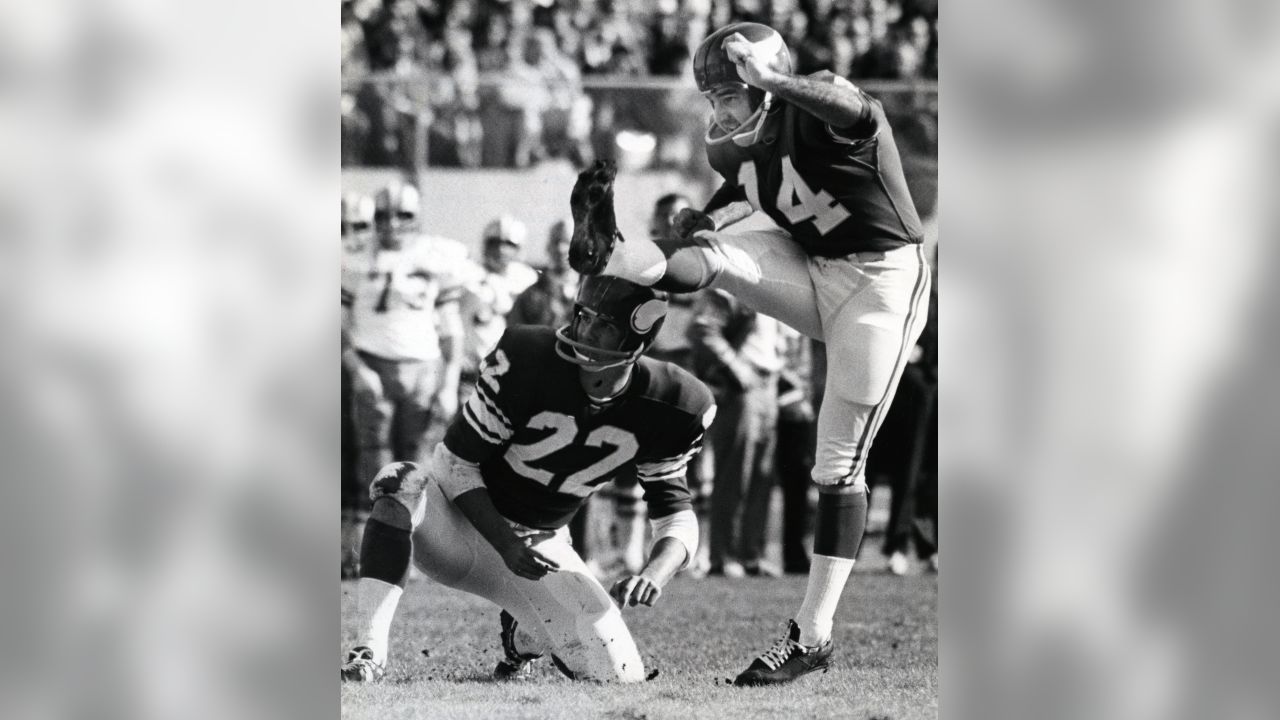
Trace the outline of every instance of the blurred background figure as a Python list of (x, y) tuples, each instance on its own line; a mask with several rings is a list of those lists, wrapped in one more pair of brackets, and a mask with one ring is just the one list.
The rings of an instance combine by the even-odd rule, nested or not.
[(429, 128), (426, 164), (437, 167), (479, 167), (482, 159), (483, 129), (479, 114), (479, 72), (476, 56), (472, 48), (472, 36), (470, 31), (461, 27), (451, 27), (446, 30), (442, 41), (432, 46), (429, 56), (428, 75), (428, 94), (433, 120)]
[(481, 361), (496, 344), (506, 327), (506, 316), (513, 309), (516, 296), (537, 282), (537, 272), (519, 259), (527, 233), (526, 225), (510, 215), (503, 215), (489, 222), (483, 230), (481, 265), (478, 275), (468, 282), (462, 301), (462, 314), (466, 340), (463, 371), (468, 387), (473, 383)]
[(737, 578), (746, 575), (780, 575), (782, 570), (764, 560), (765, 536), (771, 495), (774, 484), (774, 460), (778, 411), (778, 378), (782, 365), (779, 322), (748, 308), (732, 296), (720, 290), (700, 293), (690, 330), (698, 376), (714, 391), (718, 410), (706, 437), (715, 454), (709, 545), (711, 574)]
[[(359, 476), (352, 376), (344, 362), (341, 367), (340, 395), (341, 415), (341, 503), (343, 519), (342, 526), (342, 577), (355, 578), (358, 568), (358, 556), (354, 553), (359, 544), (359, 536), (350, 536), (360, 525), (356, 514), (362, 503), (360, 497), (365, 487)], [(373, 251), (374, 236), (373, 231), (375, 209), (373, 198), (357, 193), (345, 193), (341, 201), (341, 235), (343, 246), (343, 267), (353, 267), (363, 262), (366, 256)], [(346, 327), (343, 331), (344, 349), (346, 345)]]
[(590, 130), (591, 100), (582, 92), (581, 72), (576, 63), (558, 50), (553, 30), (538, 27), (520, 40), (519, 53), (512, 53), (506, 72), (507, 78), (500, 95), (506, 105), (521, 112), (521, 133), (517, 138), (513, 162), (515, 167), (524, 167), (548, 157), (566, 157), (575, 164), (584, 165), (590, 157)]
[(882, 550), (889, 559), (888, 568), (893, 575), (904, 575), (910, 570), (908, 552), (913, 541), (918, 558), (933, 571), (937, 570), (938, 535), (937, 488), (937, 292), (931, 293), (928, 322), (913, 352), (880, 432), (880, 438), (869, 455), (869, 471), (891, 486), (890, 512)]
[[(343, 166), (452, 167), (527, 167), (546, 158), (562, 157), (579, 166), (593, 156), (607, 158), (620, 131), (657, 135), (657, 152), (643, 154), (649, 167), (675, 166), (701, 173), (702, 154), (691, 149), (698, 139), (688, 123), (700, 125), (700, 117), (687, 116), (692, 106), (702, 111), (683, 82), (691, 52), (712, 28), (743, 19), (772, 24), (786, 37), (798, 73), (828, 68), (856, 82), (892, 79), (931, 85), (937, 76), (937, 3), (930, 0), (840, 2), (661, 0), (653, 3), (460, 0), (442, 3), (403, 0), (342, 2)], [(912, 89), (903, 85), (901, 100), (877, 88), (891, 115), (919, 112), (907, 100)]]
[[(668, 299), (668, 313), (663, 326), (648, 354), (662, 360), (672, 362), (696, 375), (697, 371), (693, 359), (693, 347), (690, 331), (693, 319), (693, 310), (697, 294), (671, 294)], [(689, 463), (687, 480), (694, 497), (694, 508), (700, 522), (700, 535), (704, 540), (699, 546), (697, 556), (684, 573), (696, 577), (706, 576), (710, 569), (710, 512), (711, 508), (713, 448), (709, 441), (698, 457)], [(655, 240), (667, 238), (675, 216), (683, 209), (693, 207), (691, 199), (685, 194), (675, 192), (662, 195), (655, 203), (649, 221), (649, 235)]]
[(549, 229), (546, 246), (547, 264), (537, 270), (537, 280), (516, 297), (506, 319), (507, 325), (544, 325), (558, 328), (568, 324), (571, 316), (580, 278), (568, 265), (568, 248), (572, 226), (570, 221), (561, 219), (555, 222)]
[[(350, 375), (358, 486), (349, 515), (352, 525), (343, 536), (360, 538), (362, 520), (370, 506), (366, 488), (381, 467), (397, 458), (423, 462), (432, 443), (427, 436), (434, 415), (449, 419), (456, 409), (462, 330), (457, 304), (462, 292), (459, 261), (466, 252), (456, 242), (419, 233), (420, 198), (415, 186), (397, 182), (382, 189), (376, 197), (374, 219), (377, 240), (372, 252), (345, 257), (342, 275), (342, 301), (344, 309), (342, 366)], [(358, 557), (358, 548), (344, 547), (344, 557)]]
[(779, 374), (777, 437), (775, 461), (776, 475), (782, 490), (783, 508), (782, 541), (783, 571), (788, 574), (805, 574), (809, 573), (812, 544), (812, 516), (816, 501), (816, 489), (810, 480), (814, 459), (816, 436), (816, 417), (812, 386), (813, 368), (812, 342), (787, 326), (779, 324), (782, 345), (783, 367)]

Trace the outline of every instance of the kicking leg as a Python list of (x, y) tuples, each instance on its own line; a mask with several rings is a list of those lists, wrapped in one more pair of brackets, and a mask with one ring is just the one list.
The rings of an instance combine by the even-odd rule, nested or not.
[(807, 336), (823, 340), (815, 293), (805, 253), (780, 229), (736, 233), (712, 232), (708, 226), (685, 239), (655, 242), (646, 237), (625, 240), (617, 230), (613, 207), (613, 184), (617, 166), (601, 160), (579, 175), (571, 197), (571, 209), (575, 225), (570, 247), (570, 263), (577, 272), (587, 275), (607, 274), (668, 292), (687, 293), (712, 286), (732, 293), (758, 311), (779, 319)]

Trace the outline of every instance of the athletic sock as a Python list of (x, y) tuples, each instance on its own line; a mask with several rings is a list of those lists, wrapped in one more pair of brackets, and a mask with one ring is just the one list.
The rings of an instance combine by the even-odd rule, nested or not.
[(815, 525), (814, 554), (810, 570), (805, 598), (795, 620), (800, 629), (801, 643), (809, 646), (821, 644), (830, 638), (835, 611), (851, 570), (864, 533), (868, 504), (866, 489), (850, 492), (822, 492), (819, 496)]
[(800, 630), (800, 643), (809, 646), (817, 646), (831, 638), (835, 610), (855, 561), (849, 558), (841, 558), (815, 554), (812, 559), (805, 598), (795, 620)]
[(386, 665), (390, 628), (399, 600), (403, 593), (403, 587), (373, 578), (363, 577), (358, 582), (358, 625), (360, 632), (357, 645), (369, 647), (378, 663)]
[(711, 245), (704, 239), (695, 237), (689, 240), (663, 241), (656, 244), (666, 256), (666, 268), (661, 280), (654, 284), (655, 288), (663, 291), (681, 293), (689, 293), (708, 287), (720, 273), (723, 268), (723, 257), (712, 249)]
[(626, 240), (616, 241), (609, 259), (602, 274), (619, 277), (644, 286), (652, 286), (662, 278), (667, 269), (667, 261), (663, 252), (651, 239), (642, 236)]

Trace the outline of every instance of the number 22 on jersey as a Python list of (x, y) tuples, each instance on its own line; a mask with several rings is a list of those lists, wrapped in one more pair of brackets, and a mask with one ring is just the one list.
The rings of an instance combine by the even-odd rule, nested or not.
[[(824, 235), (839, 225), (850, 216), (850, 212), (841, 205), (824, 189), (815, 194), (796, 170), (789, 155), (784, 155), (781, 160), (782, 178), (775, 206), (793, 226), (812, 219), (819, 234)], [(754, 161), (747, 160), (739, 166), (738, 183), (743, 186), (753, 209), (761, 210), (758, 175)]]
[(578, 429), (575, 419), (568, 415), (551, 411), (543, 411), (531, 417), (526, 426), (532, 429), (553, 429), (553, 433), (536, 442), (520, 445), (510, 445), (505, 458), (513, 469), (523, 476), (565, 494), (581, 497), (589, 496), (595, 483), (635, 457), (639, 444), (631, 432), (612, 426), (600, 426), (591, 431), (582, 442), (584, 446), (598, 448), (603, 447), (612, 448), (609, 453), (595, 462), (569, 475), (555, 488), (555, 474), (548, 471), (533, 467), (528, 463), (535, 462), (572, 445), (578, 434)]

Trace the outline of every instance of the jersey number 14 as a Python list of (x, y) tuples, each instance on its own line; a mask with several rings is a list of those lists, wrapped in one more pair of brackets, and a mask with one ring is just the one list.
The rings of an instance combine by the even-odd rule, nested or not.
[[(820, 235), (825, 235), (849, 217), (850, 213), (825, 190), (813, 191), (795, 169), (789, 155), (784, 155), (781, 160), (782, 178), (775, 206), (793, 226), (812, 219)], [(757, 170), (753, 161), (747, 161), (740, 166), (738, 180), (745, 190), (752, 208), (761, 210)]]

